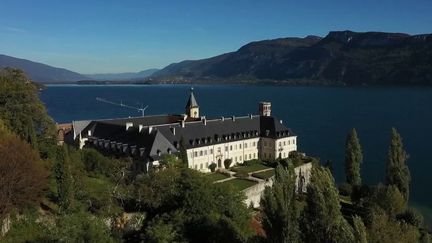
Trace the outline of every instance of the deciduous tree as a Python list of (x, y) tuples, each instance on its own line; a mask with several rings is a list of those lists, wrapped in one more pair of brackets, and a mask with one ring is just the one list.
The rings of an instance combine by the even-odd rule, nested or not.
[(46, 181), (47, 173), (41, 161), (37, 152), (32, 149), (30, 145), (6, 130), (0, 121), (0, 218), (12, 209), (22, 209), (24, 206), (34, 204), (39, 200), (43, 191), (46, 187)]
[(262, 208), (262, 221), (264, 230), (265, 230), (268, 241), (277, 243), (280, 242), (300, 242), (299, 219), (299, 207), (296, 199), (295, 184), (296, 178), (293, 167), (290, 166), (286, 169), (281, 166), (278, 166), (275, 171), (275, 179), (272, 187), (267, 187), (264, 192), (264, 195), (260, 203)]
[(304, 242), (354, 242), (354, 237), (351, 226), (348, 223), (344, 218), (340, 210), (339, 195), (334, 183), (334, 180), (329, 170), (321, 167), (322, 166), (315, 166), (312, 170), (311, 179), (307, 189), (306, 204), (302, 217), (302, 222), (300, 226)]
[(392, 128), (391, 144), (390, 144), (389, 148), (387, 164), (386, 177), (386, 185), (394, 185), (397, 187), (404, 197), (407, 203), (409, 199), (409, 190), (410, 182), (411, 178), (409, 169), (406, 163), (408, 158), (408, 156), (403, 146), (402, 138), (396, 129)]

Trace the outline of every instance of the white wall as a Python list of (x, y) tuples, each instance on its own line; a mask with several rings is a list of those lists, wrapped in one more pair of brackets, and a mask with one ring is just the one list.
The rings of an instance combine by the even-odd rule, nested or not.
[(220, 144), (213, 145), (187, 149), (188, 160), (189, 164), (189, 168), (195, 169), (204, 172), (209, 172), (208, 166), (213, 162), (217, 164), (219, 168), (225, 168), (223, 163), (227, 158), (232, 160), (231, 166), (237, 164), (242, 164), (245, 160), (258, 159), (258, 142), (260, 138), (252, 138), (239, 141), (228, 142)]

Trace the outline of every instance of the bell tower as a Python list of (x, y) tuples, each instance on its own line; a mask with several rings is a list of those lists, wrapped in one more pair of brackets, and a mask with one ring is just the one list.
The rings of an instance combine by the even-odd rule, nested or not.
[(193, 92), (193, 88), (190, 89), (190, 94), (189, 99), (187, 103), (185, 108), (185, 112), (189, 117), (194, 118), (198, 118), (200, 117), (199, 110), (199, 106), (197, 102)]
[(259, 110), (260, 116), (271, 116), (271, 102), (260, 102), (259, 105)]

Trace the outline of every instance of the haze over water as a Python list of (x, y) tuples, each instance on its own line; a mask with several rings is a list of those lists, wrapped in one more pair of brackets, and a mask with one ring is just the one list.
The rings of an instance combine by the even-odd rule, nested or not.
[[(272, 101), (272, 114), (280, 119), (298, 135), (299, 150), (309, 155), (319, 157), (323, 163), (328, 159), (333, 162), (334, 174), (337, 182), (344, 181), (344, 147), (346, 136), (353, 126), (357, 129), (364, 155), (364, 162), (362, 166), (362, 180), (369, 184), (383, 181), (391, 128), (396, 127), (402, 135), (405, 147), (410, 157), (408, 163), (412, 178), (410, 199), (412, 204), (420, 208), (430, 219), (432, 208), (432, 194), (430, 178), (432, 151), (432, 108), (432, 88), (364, 88), (310, 87), (215, 85), (199, 85), (193, 87), (201, 110), (201, 114), (211, 118), (258, 114), (258, 101)], [(139, 116), (137, 111), (95, 101), (97, 96), (109, 100), (134, 106), (149, 105), (145, 115), (183, 113), (188, 96), (190, 85), (96, 86), (60, 85), (62, 86), (50, 86), (41, 92), (41, 99), (46, 105), (49, 113), (57, 122), (62, 123), (78, 120)]]

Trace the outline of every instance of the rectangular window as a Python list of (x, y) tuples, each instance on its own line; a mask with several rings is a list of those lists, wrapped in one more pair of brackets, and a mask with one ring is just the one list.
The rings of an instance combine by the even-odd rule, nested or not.
[(225, 146), (225, 151), (228, 151), (228, 146)]
[(253, 158), (252, 157), (252, 154), (249, 154), (249, 159)]
[(203, 164), (201, 162), (200, 167), (200, 169), (203, 169)]
[(194, 153), (194, 157), (197, 157), (198, 156), (198, 152), (196, 150)]
[(195, 164), (194, 169), (197, 170), (198, 168), (197, 164), (196, 166)]
[(291, 141), (289, 140), (288, 140), (288, 144), (289, 146)]
[(237, 162), (237, 157), (235, 157), (235, 162)]
[(295, 144), (295, 139), (293, 139), (293, 144)]
[(247, 143), (246, 142), (244, 146), (246, 150), (247, 147)]
[(239, 160), (242, 161), (242, 156), (241, 157), (240, 155)]
[(243, 148), (242, 147), (242, 144), (239, 144), (239, 149)]
[(213, 149), (210, 149), (210, 154), (213, 154)]
[(207, 155), (207, 150), (204, 150), (204, 155)]
[(231, 144), (230, 146), (230, 151), (234, 150), (233, 149), (233, 146)]
[(200, 154), (200, 156), (203, 156), (203, 151), (201, 149)]

